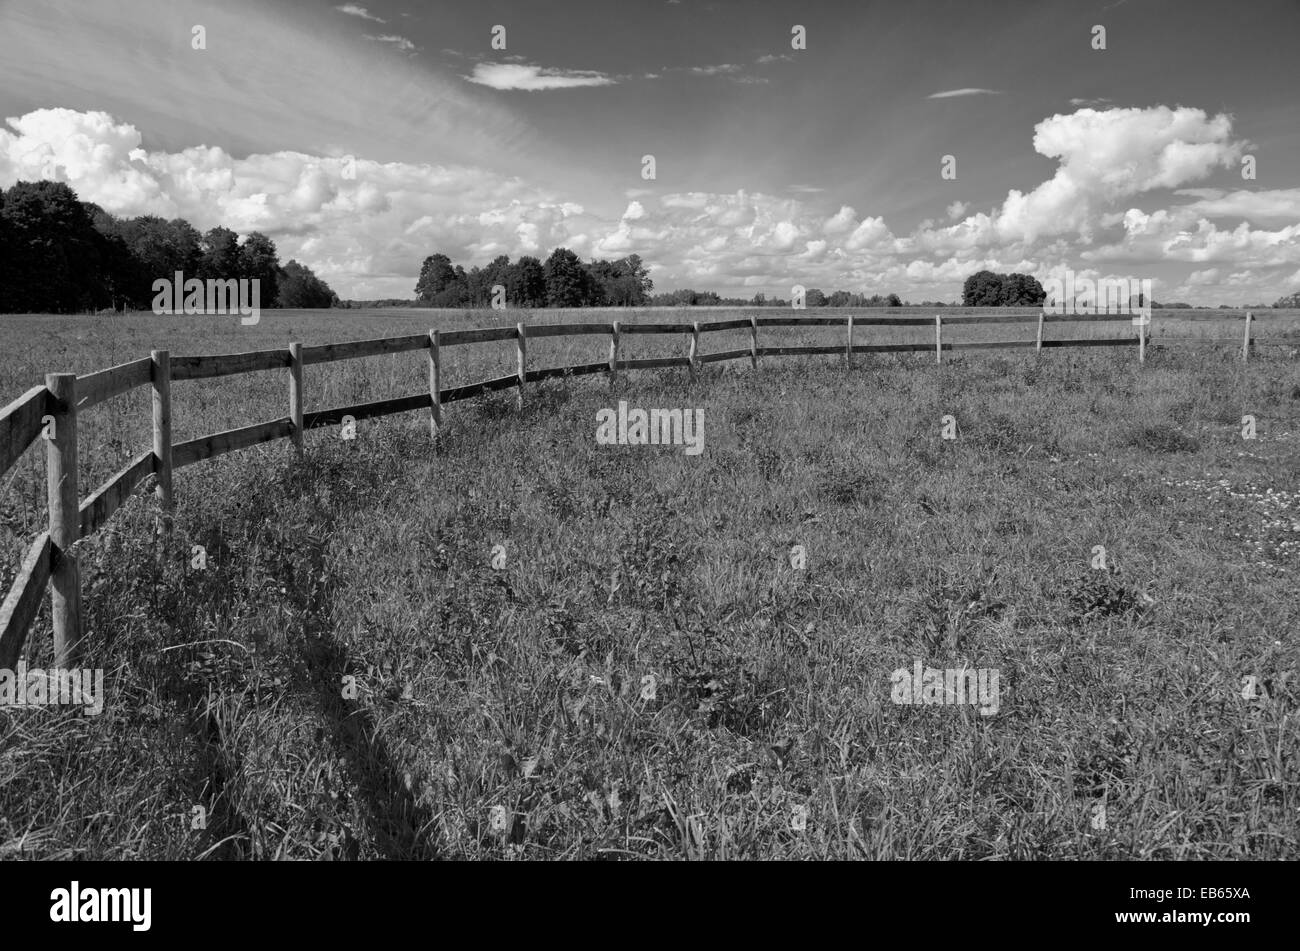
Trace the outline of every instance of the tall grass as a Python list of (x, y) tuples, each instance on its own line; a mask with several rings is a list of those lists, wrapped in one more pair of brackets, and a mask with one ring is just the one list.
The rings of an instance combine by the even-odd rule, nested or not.
[[(156, 538), (150, 499), (137, 498), (81, 550), (93, 661), (107, 668), (108, 706), (100, 718), (59, 710), (0, 711), (0, 856), (108, 858), (641, 857), (692, 858), (1279, 858), (1296, 856), (1296, 577), (1300, 564), (1300, 369), (1282, 352), (1263, 353), (1244, 368), (1232, 350), (1183, 352), (1170, 345), (1139, 367), (1132, 349), (954, 354), (937, 368), (930, 356), (769, 358), (756, 373), (744, 362), (704, 368), (697, 386), (677, 369), (531, 385), (521, 413), (511, 392), (447, 407), (444, 451), (433, 454), (423, 413), (359, 424), (356, 440), (313, 431), (304, 464), (278, 443), (181, 471), (176, 533)], [(177, 354), (225, 352), (490, 323), (490, 315), (265, 315), (261, 327), (195, 332), (183, 318), (128, 317), (112, 327), (51, 317), (0, 325), (13, 344), (0, 368), (2, 391), (15, 395), (52, 369), (86, 372), (165, 346)], [(283, 372), (176, 385), (177, 440), (286, 413)], [(706, 451), (595, 445), (595, 411), (624, 399), (634, 406), (703, 408)], [(309, 409), (419, 391), (426, 385), (423, 357), (409, 354), (307, 369)], [(926, 666), (996, 668), (1002, 677), (1000, 711), (893, 704), (889, 674), (920, 659)], [(82, 485), (87, 491), (149, 442), (143, 391), (94, 410), (84, 421)], [(0, 519), (17, 540), (44, 526), (44, 484), (37, 449), (11, 477)], [(443, 355), (450, 384), (511, 372), (514, 348), (488, 343)], [(531, 366), (586, 362), (607, 356), (605, 339), (533, 340)], [(684, 339), (638, 338), (632, 356), (685, 351)], [(33, 630), (31, 663), (48, 661), (48, 620)], [(763, 332), (764, 339), (835, 340), (835, 331)], [(705, 351), (746, 345), (743, 333), (706, 335)], [(23, 350), (36, 324), (53, 327), (54, 344)], [(1033, 326), (953, 329), (1011, 339)], [(1241, 439), (1245, 414), (1257, 417), (1259, 438)], [(958, 439), (941, 439), (942, 416), (954, 417)]]

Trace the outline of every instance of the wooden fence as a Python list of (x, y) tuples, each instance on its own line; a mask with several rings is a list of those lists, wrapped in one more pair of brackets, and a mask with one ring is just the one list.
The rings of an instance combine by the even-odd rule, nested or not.
[[(87, 375), (53, 374), (0, 411), (0, 477), (40, 436), (46, 438), (49, 527), (34, 540), (0, 609), (0, 669), (14, 669), (47, 585), (51, 593), (55, 667), (74, 666), (79, 659), (78, 642), (83, 632), (80, 578), (72, 545), (100, 529), (148, 475), (154, 475), (164, 532), (170, 527), (175, 469), (273, 440), (290, 439), (297, 455), (303, 455), (305, 430), (417, 410), (428, 410), (436, 446), (445, 404), (515, 387), (522, 403), (526, 384), (556, 377), (607, 373), (611, 384), (620, 371), (684, 366), (695, 381), (702, 364), (745, 359), (756, 369), (761, 357), (843, 354), (849, 366), (859, 353), (933, 352), (938, 364), (947, 350), (1137, 345), (1139, 361), (1144, 360), (1150, 331), (1129, 337), (1045, 340), (1045, 321), (1131, 321), (1130, 315), (995, 315), (934, 316), (934, 343), (858, 344), (854, 333), (863, 327), (929, 327), (929, 318), (865, 316), (755, 316), (709, 322), (539, 324), (450, 331), (314, 346), (291, 343), (287, 348), (221, 355), (173, 357), (166, 351)], [(173, 444), (170, 389), (173, 381), (206, 379), (274, 369), (289, 370), (288, 416)], [(146, 385), (153, 393), (153, 444), (82, 501), (78, 485), (77, 415), (111, 398)], [(305, 366), (411, 351), (428, 352), (428, 391), (391, 399), (306, 412), (303, 384)], [(446, 347), (498, 341), (516, 341), (517, 372), (467, 385), (443, 387), (440, 352)], [(609, 336), (609, 360), (567, 367), (528, 369), (528, 339), (574, 335)], [(690, 337), (687, 356), (620, 360), (622, 337), (645, 334), (684, 334)], [(759, 328), (845, 327), (844, 343), (821, 346), (759, 346)], [(1035, 339), (957, 342), (943, 339), (945, 325), (1037, 323)], [(705, 354), (699, 340), (705, 332), (748, 331), (749, 346)], [(1251, 314), (1246, 314), (1241, 358), (1248, 359), (1252, 347)]]

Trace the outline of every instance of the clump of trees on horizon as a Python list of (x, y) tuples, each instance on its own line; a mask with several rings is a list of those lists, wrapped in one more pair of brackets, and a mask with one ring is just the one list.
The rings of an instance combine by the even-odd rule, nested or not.
[[(492, 306), (493, 287), (502, 287), (506, 306), (528, 308), (559, 307), (633, 307), (760, 306), (788, 307), (791, 302), (759, 293), (752, 298), (725, 298), (712, 291), (699, 291), (687, 288), (651, 295), (654, 285), (640, 256), (635, 254), (613, 261), (594, 259), (585, 263), (572, 251), (564, 247), (554, 249), (545, 261), (526, 255), (513, 262), (503, 254), (484, 267), (465, 268), (452, 262), (446, 254), (434, 253), (423, 260), (412, 303), (393, 300), (366, 302), (345, 301), (341, 306), (424, 306), (442, 308), (478, 308)], [(805, 292), (806, 307), (897, 307), (906, 305), (896, 294), (873, 295), (837, 290), (828, 296), (815, 287)], [(949, 306), (942, 302), (925, 301), (924, 306)]]
[[(721, 297), (715, 292), (684, 289), (656, 295), (650, 299), (650, 306), (717, 306), (732, 307), (737, 306), (776, 307), (789, 308), (792, 302), (781, 298), (769, 298), (761, 291), (750, 299)], [(911, 306), (894, 294), (868, 296), (864, 294), (838, 290), (828, 296), (818, 288), (805, 290), (805, 307), (890, 307)], [(944, 303), (925, 301), (922, 306), (948, 306)]]
[(633, 254), (615, 261), (599, 260), (584, 262), (571, 250), (561, 247), (554, 250), (544, 262), (534, 256), (524, 256), (512, 263), (507, 255), (498, 256), (485, 267), (474, 266), (468, 272), (462, 265), (454, 265), (446, 254), (437, 253), (424, 258), (415, 290), (417, 304), (434, 307), (484, 307), (492, 305), (495, 287), (501, 286), (507, 306), (528, 308), (569, 307), (646, 306), (653, 283), (639, 255)]
[(963, 285), (962, 305), (966, 307), (996, 307), (1039, 306), (1046, 300), (1046, 293), (1040, 282), (1034, 277), (1020, 273), (1000, 274), (987, 270), (982, 270), (967, 277)]
[(338, 305), (337, 295), (307, 267), (293, 260), (282, 266), (273, 240), (258, 232), (250, 232), (241, 243), (235, 231), (218, 226), (203, 234), (181, 217), (168, 221), (156, 216), (117, 218), (93, 203), (80, 201), (74, 190), (62, 182), (18, 182), (0, 193), (0, 312), (71, 313), (105, 310), (151, 309), (154, 298), (153, 281), (183, 272), (186, 279), (259, 279), (261, 307), (326, 308)]

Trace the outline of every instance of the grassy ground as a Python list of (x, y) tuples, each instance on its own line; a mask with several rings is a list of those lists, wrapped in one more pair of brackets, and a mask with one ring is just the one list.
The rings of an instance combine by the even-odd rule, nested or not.
[[(1131, 348), (961, 354), (937, 368), (930, 357), (788, 358), (706, 367), (697, 386), (679, 369), (531, 385), (521, 412), (510, 393), (448, 407), (444, 452), (433, 454), (423, 414), (359, 424), (355, 441), (328, 429), (310, 435), (308, 461), (297, 465), (281, 443), (180, 472), (176, 535), (156, 540), (150, 500), (136, 498), (99, 537), (80, 543), (93, 659), (105, 667), (110, 700), (102, 717), (48, 710), (0, 711), (0, 857), (1055, 858), (1295, 858), (1298, 840), (1296, 631), (1300, 628), (1300, 367), (1288, 348), (1265, 349), (1244, 368), (1232, 352), (1164, 343), (1158, 316), (1155, 349), (1141, 368)], [(490, 323), (490, 315), (267, 314), (259, 327), (196, 330), (183, 318), (1, 318), (0, 393), (12, 398), (52, 368), (87, 372), (167, 345), (175, 354), (224, 352)], [(285, 414), (283, 373), (177, 385), (177, 440)], [(633, 406), (703, 408), (705, 451), (596, 445), (595, 413), (623, 399)], [(412, 354), (308, 369), (310, 408), (420, 391), (423, 360)], [(998, 670), (1000, 709), (893, 704), (890, 673), (921, 664)], [(148, 443), (146, 392), (135, 392), (90, 414), (83, 443), (83, 486), (95, 485)], [(44, 523), (44, 476), (35, 451), (0, 486), (1, 588), (12, 579), (14, 550)], [(465, 347), (446, 368), (453, 384), (511, 371), (512, 347)], [(601, 360), (608, 344), (596, 337), (533, 342), (535, 366)], [(640, 338), (633, 356), (684, 351), (681, 339)], [(1235, 336), (1241, 323), (1190, 318), (1208, 336)], [(745, 346), (743, 333), (707, 335), (704, 351)], [(33, 631), (32, 663), (48, 660), (48, 620)], [(977, 329), (998, 339), (1032, 335), (1032, 325)], [(1077, 335), (1129, 332), (1123, 324), (1081, 328)], [(1241, 416), (1256, 417), (1257, 439), (1242, 439)], [(943, 416), (953, 416), (957, 439), (942, 439)], [(1269, 314), (1292, 336), (1295, 314)]]

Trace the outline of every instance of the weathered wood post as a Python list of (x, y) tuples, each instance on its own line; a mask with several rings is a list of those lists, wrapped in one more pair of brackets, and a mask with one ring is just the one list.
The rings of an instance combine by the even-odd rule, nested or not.
[(524, 404), (524, 388), (526, 380), (526, 331), (525, 324), (521, 322), (517, 324), (517, 365), (518, 387), (518, 399), (517, 404), (521, 409)]
[(750, 321), (750, 334), (751, 338), (750, 347), (752, 368), (757, 369), (758, 365), (758, 330), (757, 317), (751, 314)]
[(694, 383), (698, 381), (698, 375), (699, 369), (698, 356), (700, 336), (700, 326), (698, 321), (694, 321), (693, 326), (689, 349), (689, 370), (691, 382)]
[(936, 363), (941, 365), (942, 361), (942, 319), (940, 314), (935, 314), (935, 341)]
[(612, 324), (609, 364), (609, 383), (611, 387), (615, 384), (617, 376), (617, 367), (619, 355), (620, 335), (620, 323), (616, 319)]
[(159, 524), (160, 532), (167, 535), (171, 531), (173, 505), (172, 419), (170, 390), (171, 378), (170, 355), (168, 350), (154, 350), (151, 354), (152, 364), (153, 410), (153, 448), (156, 479), (156, 495), (160, 503), (162, 514)]
[(1147, 325), (1143, 322), (1144, 318), (1139, 314), (1138, 333), (1138, 355), (1140, 364), (1144, 364), (1145, 360), (1145, 352)]
[(290, 418), (293, 425), (292, 441), (297, 457), (301, 460), (304, 456), (304, 439), (303, 424), (304, 420), (303, 365), (303, 345), (299, 342), (290, 342), (289, 347), (290, 369), (289, 388)]
[(54, 643), (54, 667), (61, 668), (75, 666), (79, 653), (78, 646), (82, 633), (82, 610), (79, 568), (71, 549), (79, 537), (80, 520), (79, 514), (78, 461), (75, 374), (47, 374), (45, 384), (51, 395), (45, 436), (47, 440), (47, 491), (52, 564), (50, 582)]
[(441, 375), (439, 330), (429, 329), (429, 391), (431, 399), (430, 410), (430, 416), (431, 436), (436, 450), (439, 446), (442, 423), (440, 392), (440, 379)]
[(1242, 348), (1242, 356), (1243, 362), (1248, 361), (1251, 342), (1251, 327), (1253, 316), (1252, 312), (1248, 310), (1245, 316), (1245, 327)]
[(1042, 310), (1038, 316), (1036, 338), (1035, 348), (1037, 352), (1041, 352), (1043, 342), (1045, 314)]
[(846, 365), (851, 370), (853, 357), (854, 319), (854, 315), (849, 315), (847, 319)]

